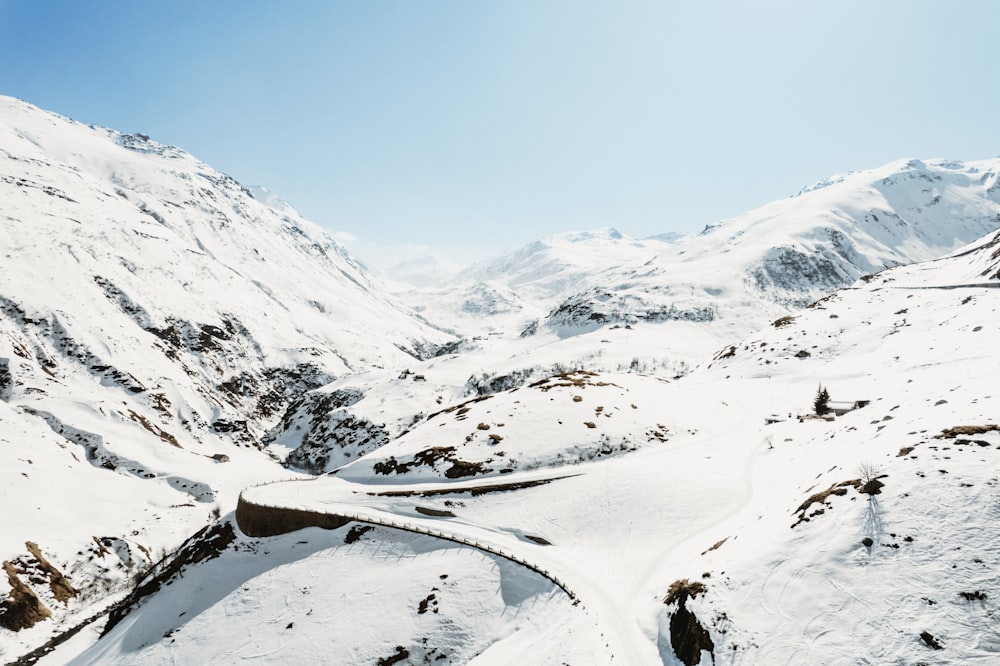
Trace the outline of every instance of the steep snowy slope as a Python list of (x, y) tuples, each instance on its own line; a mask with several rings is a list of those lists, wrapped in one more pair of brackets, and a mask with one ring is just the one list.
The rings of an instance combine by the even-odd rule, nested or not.
[[(115, 551), (133, 569), (203, 525), (211, 509), (227, 511), (247, 480), (290, 475), (259, 449), (259, 441), (291, 401), (345, 373), (404, 364), (434, 352), (453, 337), (427, 325), (387, 295), (383, 284), (323, 233), (284, 204), (279, 210), (259, 201), (236, 182), (176, 148), (160, 145), (146, 137), (85, 126), (11, 98), (0, 97), (0, 424), (5, 482), (0, 496), (19, 518), (0, 529), (0, 561), (18, 562), (0, 584), (0, 598), (6, 598), (41, 560), (25, 543), (34, 541), (80, 593), (97, 598), (102, 572), (86, 563), (95, 558), (107, 561), (107, 543), (132, 543)], [(0, 628), (0, 656), (6, 657), (8, 641), (27, 646), (54, 626), (47, 627), (13, 636)], [(75, 597), (46, 604), (54, 612), (79, 613), (83, 604)], [(11, 628), (20, 612), (8, 605), (0, 613), (0, 626)], [(120, 507), (112, 513), (100, 510), (110, 502)], [(102, 513), (92, 521), (81, 520), (81, 514)], [(108, 584), (120, 583), (120, 570)]]
[[(332, 662), (382, 658), (383, 663), (666, 663), (824, 663), (992, 663), (1000, 654), (1000, 632), (995, 621), (997, 587), (999, 412), (996, 389), (1000, 238), (996, 231), (948, 258), (884, 271), (718, 352), (717, 357), (676, 382), (628, 386), (638, 405), (653, 401), (676, 436), (646, 443), (645, 431), (626, 434), (637, 450), (567, 465), (551, 454), (543, 466), (490, 479), (427, 473), (418, 481), (365, 469), (363, 458), (334, 476), (249, 489), (241, 525), (259, 531), (271, 510), (307, 524), (346, 520), (337, 531), (237, 538), (219, 554), (220, 567), (193, 567), (145, 600), (77, 663), (132, 663), (150, 659), (190, 660), (207, 646), (220, 659), (252, 655), (275, 662), (314, 657), (323, 644)], [(589, 404), (586, 387), (579, 403), (539, 386), (456, 407), (403, 436), (430, 442), (433, 426), (450, 442), (457, 410), (490, 426), (472, 435), (520, 430), (539, 451), (557, 452), (569, 440), (557, 426), (542, 431), (536, 424), (570, 418)], [(868, 403), (831, 420), (806, 418), (820, 382), (836, 401)], [(559, 589), (535, 578), (513, 597), (503, 579), (516, 561), (528, 562)], [(343, 614), (357, 602), (356, 589), (366, 591), (359, 612), (368, 620), (358, 640), (336, 638), (354, 626)], [(488, 589), (475, 588), (476, 573), (462, 561), (495, 563), (501, 579)], [(273, 653), (250, 647), (242, 627), (267, 625)], [(213, 591), (191, 614), (167, 613), (199, 588)], [(432, 557), (441, 558), (438, 579), (462, 585), (461, 602), (433, 581)], [(526, 615), (551, 631), (498, 623)], [(497, 425), (482, 409), (502, 402), (504, 427)], [(329, 579), (320, 598), (312, 595), (319, 573)], [(469, 636), (469, 651), (455, 652), (456, 636)], [(381, 622), (371, 608), (392, 608)], [(315, 625), (312, 616), (331, 618), (331, 624)]]

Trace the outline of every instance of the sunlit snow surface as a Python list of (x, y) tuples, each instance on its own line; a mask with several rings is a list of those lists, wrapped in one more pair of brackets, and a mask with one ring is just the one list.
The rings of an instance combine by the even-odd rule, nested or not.
[[(248, 496), (261, 503), (397, 520), (497, 546), (553, 572), (580, 598), (579, 606), (553, 605), (565, 596), (550, 589), (538, 622), (560, 622), (544, 639), (534, 642), (530, 655), (502, 652), (503, 640), (484, 654), (484, 663), (565, 661), (570, 646), (601, 632), (611, 654), (621, 663), (674, 663), (663, 600), (671, 581), (686, 578), (703, 582), (708, 590), (688, 605), (710, 630), (720, 662), (746, 663), (990, 663), (1000, 646), (993, 616), (997, 561), (998, 431), (953, 440), (933, 438), (948, 427), (994, 423), (999, 402), (994, 394), (996, 361), (988, 336), (996, 331), (996, 289), (980, 286), (949, 288), (975, 278), (985, 284), (996, 283), (975, 274), (998, 269), (986, 248), (965, 257), (888, 271), (805, 311), (787, 325), (768, 328), (737, 346), (732, 356), (716, 361), (675, 382), (648, 384), (646, 395), (632, 384), (637, 400), (653, 399), (672, 436), (622, 456), (561, 468), (510, 474), (503, 481), (551, 478), (548, 484), (500, 493), (409, 496), (371, 495), (399, 489), (418, 491), (475, 485), (475, 480), (457, 479), (389, 486), (384, 479), (324, 477), (313, 482), (263, 486)], [(852, 488), (806, 510), (809, 521), (798, 523), (797, 509), (811, 494), (859, 477), (861, 465), (876, 466), (884, 475), (882, 493), (870, 498)], [(395, 604), (424, 569), (419, 557), (398, 561), (391, 574), (369, 577), (369, 594)], [(871, 399), (870, 405), (831, 421), (786, 419), (809, 411), (819, 381), (838, 399)], [(571, 411), (550, 396), (554, 389), (532, 400), (532, 419), (548, 414), (557, 419)], [(537, 455), (558, 455), (567, 439), (555, 425), (548, 436), (532, 436)], [(368, 571), (339, 546), (328, 554), (351, 579)], [(388, 621), (378, 646), (415, 648), (422, 639), (406, 643), (395, 622)], [(475, 633), (494, 636), (498, 606)], [(587, 654), (570, 663), (609, 663), (607, 655)], [(428, 642), (444, 644), (448, 629), (439, 624)], [(935, 651), (920, 639), (924, 631), (945, 647)], [(150, 649), (186, 654), (179, 642)], [(454, 516), (429, 517), (416, 507), (451, 512)], [(289, 542), (283, 537), (259, 541), (262, 548)], [(380, 546), (399, 560), (394, 539)], [(282, 584), (288, 594), (310, 577)], [(243, 605), (260, 593), (239, 593)], [(765, 426), (771, 413), (787, 420)], [(969, 602), (961, 593), (984, 595)], [(365, 465), (365, 457), (343, 471)]]
[[(55, 616), (19, 633), (0, 629), (0, 658), (12, 660), (126, 595), (132, 578), (207, 523), (230, 522), (239, 492), (258, 504), (353, 516), (362, 522), (265, 538), (238, 537), (216, 557), (189, 568), (142, 602), (99, 642), (100, 619), (40, 663), (308, 663), (676, 664), (664, 599), (675, 580), (699, 581), (706, 589), (686, 603), (710, 634), (717, 664), (993, 663), (1000, 658), (996, 616), (1000, 497), (997, 376), (998, 164), (905, 161), (845, 176), (686, 238), (636, 240), (610, 230), (547, 239), (455, 277), (448, 290), (391, 289), (281, 201), (249, 191), (183, 152), (141, 137), (85, 127), (4, 97), (2, 106), (0, 366), (1, 470), (7, 516), (0, 531), (0, 560), (30, 565), (29, 540), (81, 591), (64, 605), (37, 579), (29, 582)], [(821, 383), (836, 401), (871, 403), (832, 421), (803, 419)], [(883, 474), (881, 494), (870, 497), (849, 484), (809, 505), (808, 498), (859, 478), (862, 465)], [(319, 474), (315, 480), (261, 484), (306, 475), (278, 464), (288, 459)], [(934, 438), (954, 426), (980, 426), (978, 433)], [(357, 532), (365, 521), (398, 525)], [(0, 597), (12, 590), (0, 574)]]

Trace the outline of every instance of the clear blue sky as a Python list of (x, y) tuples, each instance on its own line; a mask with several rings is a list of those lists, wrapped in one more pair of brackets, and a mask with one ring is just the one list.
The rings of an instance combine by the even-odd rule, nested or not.
[(451, 260), (478, 259), (551, 233), (613, 226), (632, 236), (693, 230), (781, 197), (826, 176), (906, 157), (976, 159), (1000, 155), (999, 2), (898, 0), (679, 2), (626, 0), (364, 1), (221, 1), (0, 0), (0, 91), (84, 122), (149, 134), (157, 141), (177, 145), (248, 185), (265, 185), (322, 226), (358, 237), (350, 246), (375, 265), (428, 251)]

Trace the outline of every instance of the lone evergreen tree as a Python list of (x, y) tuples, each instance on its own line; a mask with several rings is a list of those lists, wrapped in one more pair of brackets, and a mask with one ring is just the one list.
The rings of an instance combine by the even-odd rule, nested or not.
[(816, 414), (822, 416), (830, 411), (828, 405), (830, 397), (828, 391), (820, 384), (814, 399), (814, 410)]

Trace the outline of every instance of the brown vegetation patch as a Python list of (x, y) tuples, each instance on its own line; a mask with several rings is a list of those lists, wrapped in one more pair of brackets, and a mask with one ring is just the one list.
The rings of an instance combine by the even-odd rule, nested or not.
[(97, 554), (102, 560), (105, 555), (110, 554), (110, 552), (105, 546), (101, 539), (97, 536), (93, 536), (92, 538), (98, 549)]
[(546, 392), (554, 388), (569, 387), (584, 388), (588, 386), (618, 386), (610, 382), (596, 381), (593, 379), (599, 375), (595, 372), (583, 370), (576, 370), (568, 372), (562, 373), (529, 384), (529, 387), (538, 388), (544, 392)]
[(492, 398), (492, 395), (482, 395), (464, 402), (451, 406), (433, 413), (427, 416), (428, 421), (442, 414), (458, 411), (458, 416), (463, 416), (468, 413), (470, 405)]
[(1000, 431), (1000, 425), (994, 424), (987, 424), (983, 425), (971, 425), (955, 426), (951, 428), (944, 429), (941, 433), (935, 436), (936, 439), (953, 439), (959, 435), (971, 435), (984, 434), (995, 431)]
[(881, 494), (881, 489), (885, 484), (881, 482), (878, 478), (872, 478), (864, 482), (858, 489), (858, 492), (871, 495)]
[[(794, 527), (803, 522), (808, 522), (811, 517), (823, 514), (830, 505), (827, 501), (831, 495), (840, 496), (846, 495), (849, 487), (860, 489), (862, 485), (861, 479), (855, 479), (834, 484), (825, 490), (814, 494), (807, 498), (794, 512), (799, 514), (798, 519), (791, 527)], [(817, 503), (825, 506), (818, 508), (808, 515), (806, 513), (812, 505)]]
[(129, 418), (133, 421), (138, 423), (148, 431), (158, 437), (163, 441), (168, 443), (178, 448), (182, 448), (174, 436), (148, 421), (149, 420), (129, 408)]
[(666, 606), (675, 603), (684, 604), (688, 598), (697, 598), (698, 595), (705, 593), (707, 589), (705, 585), (698, 581), (691, 581), (687, 579), (681, 579), (672, 583), (668, 589), (668, 593), (663, 602)]
[(725, 537), (717, 542), (707, 549), (700, 554), (704, 555), (721, 547), (730, 537)]
[(51, 617), (51, 613), (36, 595), (33, 590), (20, 580), (18, 573), (24, 573), (18, 571), (11, 562), (3, 562), (3, 568), (7, 575), (9, 584), (12, 588), (7, 598), (0, 602), (0, 627), (14, 632), (29, 628)]
[(48, 562), (41, 552), (37, 544), (29, 541), (25, 543), (28, 550), (38, 563), (37, 568), (41, 570), (47, 577), (51, 591), (56, 600), (66, 604), (71, 599), (78, 595), (78, 590), (72, 586), (67, 578), (54, 566)]
[(987, 447), (991, 446), (990, 442), (985, 440), (977, 439), (972, 439), (956, 438), (955, 443), (956, 446), (968, 446), (975, 445), (981, 447)]

